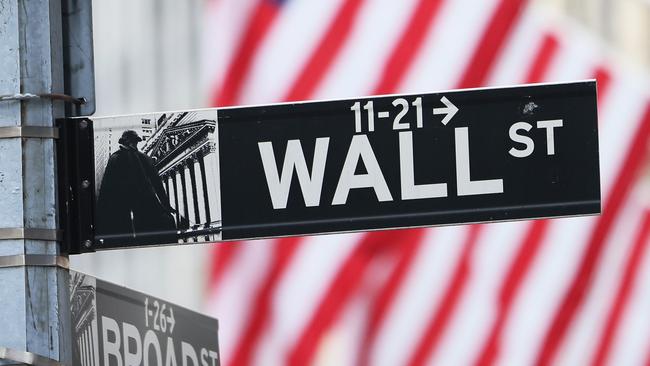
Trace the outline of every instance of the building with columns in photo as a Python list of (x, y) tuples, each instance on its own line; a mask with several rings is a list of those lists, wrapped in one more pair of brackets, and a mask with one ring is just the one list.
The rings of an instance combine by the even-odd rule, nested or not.
[(73, 343), (73, 359), (75, 365), (86, 366), (100, 366), (99, 356), (97, 316), (96, 313), (96, 290), (93, 278), (77, 272), (70, 275), (70, 303), (72, 319)]
[(212, 111), (213, 118), (204, 118), (201, 112), (183, 112), (162, 114), (157, 120), (157, 128), (151, 137), (144, 142), (141, 151), (153, 158), (170, 200), (170, 204), (176, 211), (175, 216), (181, 230), (181, 240), (186, 241), (205, 241), (218, 240), (221, 223), (218, 168), (218, 154), (215, 137), (216, 123), (216, 112)]

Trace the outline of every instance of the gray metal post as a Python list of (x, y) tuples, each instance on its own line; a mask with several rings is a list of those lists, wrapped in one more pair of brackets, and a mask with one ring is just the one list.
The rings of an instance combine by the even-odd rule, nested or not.
[[(0, 266), (0, 356), (6, 359), (8, 354), (34, 360), (25, 362), (52, 364), (47, 359), (56, 360), (66, 365), (71, 365), (71, 352), (68, 287), (68, 271), (60, 267), (44, 265), (34, 258), (45, 259), (60, 255), (58, 242), (49, 240), (57, 226), (55, 152), (52, 138), (0, 138), (0, 232), (4, 238), (0, 240), (0, 263), (3, 258), (23, 258), (34, 265)], [(60, 0), (0, 0), (0, 95), (20, 93), (63, 93), (62, 36)], [(64, 106), (61, 101), (35, 99), (26, 101), (0, 101), (0, 127), (15, 126), (53, 126), (55, 118), (63, 116)], [(0, 364), (16, 364), (16, 361), (0, 361)], [(58, 258), (61, 262), (65, 263), (65, 258)]]

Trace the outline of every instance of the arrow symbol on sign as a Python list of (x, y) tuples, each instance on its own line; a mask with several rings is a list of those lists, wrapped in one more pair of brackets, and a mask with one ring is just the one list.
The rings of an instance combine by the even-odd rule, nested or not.
[(170, 316), (167, 316), (167, 321), (169, 325), (170, 323), (170, 334), (172, 334), (174, 329), (175, 324), (175, 320), (173, 311), (172, 307), (169, 307)]
[(441, 114), (445, 114), (445, 116), (442, 120), (443, 125), (447, 125), (454, 116), (458, 111), (459, 109), (444, 96), (441, 98), (441, 102), (447, 107), (441, 108), (433, 108), (433, 115)]

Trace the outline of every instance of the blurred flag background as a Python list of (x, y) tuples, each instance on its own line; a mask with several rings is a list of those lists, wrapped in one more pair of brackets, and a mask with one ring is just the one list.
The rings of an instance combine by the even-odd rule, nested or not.
[(596, 78), (598, 82), (600, 157), (603, 212), (601, 216), (283, 239), (201, 246), (117, 251), (74, 257), (73, 267), (214, 315), (220, 320), (222, 365), (460, 365), (472, 364), (650, 365), (650, 187), (648, 167), (650, 127), (650, 1), (506, 0), (315, 0), (166, 0), (95, 2), (95, 41), (98, 115), (315, 99), (328, 99), (391, 93), (422, 93), (449, 89)]

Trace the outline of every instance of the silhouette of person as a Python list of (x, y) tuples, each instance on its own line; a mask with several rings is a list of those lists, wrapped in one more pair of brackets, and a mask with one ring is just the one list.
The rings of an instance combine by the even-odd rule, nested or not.
[(96, 212), (96, 235), (98, 239), (103, 239), (104, 244), (111, 245), (166, 243), (177, 241), (176, 224), (172, 213), (176, 211), (169, 205), (169, 199), (154, 164), (153, 159), (138, 150), (137, 145), (142, 140), (134, 130), (125, 130), (119, 140), (120, 148), (109, 157), (99, 191)]

